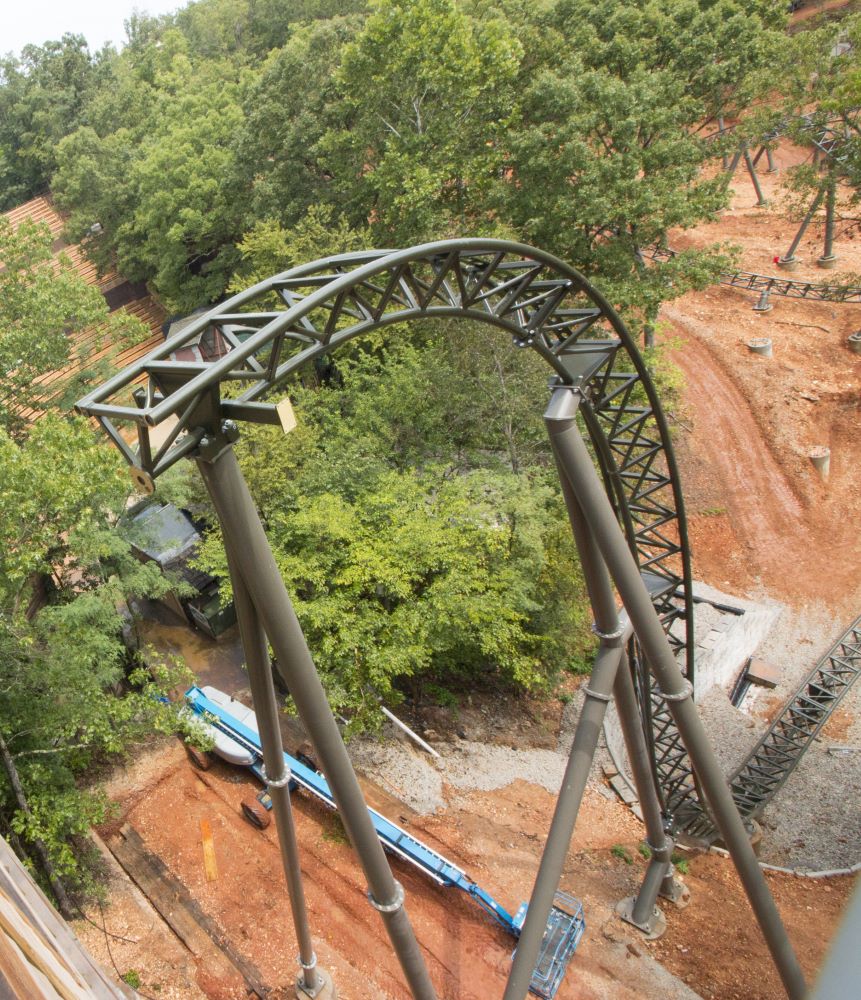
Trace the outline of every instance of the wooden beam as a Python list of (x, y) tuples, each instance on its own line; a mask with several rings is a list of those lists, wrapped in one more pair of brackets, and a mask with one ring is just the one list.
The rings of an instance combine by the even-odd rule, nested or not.
[(40, 997), (41, 991), (34, 978), (28, 965), (10, 939), (4, 934), (0, 933), (0, 1000), (27, 1000)]
[(226, 981), (232, 981), (264, 1000), (271, 990), (265, 985), (258, 969), (240, 955), (211, 918), (205, 914), (182, 883), (172, 874), (161, 860), (147, 849), (138, 833), (128, 825), (124, 825), (117, 836), (108, 840), (108, 847), (119, 863), (206, 971), (208, 976)]
[(56, 951), (87, 985), (91, 1000), (116, 1000), (121, 997), (131, 997), (132, 993), (124, 983), (115, 983), (85, 949), (67, 923), (62, 919), (4, 839), (0, 837), (0, 889), (27, 918), (42, 938), (52, 944)]

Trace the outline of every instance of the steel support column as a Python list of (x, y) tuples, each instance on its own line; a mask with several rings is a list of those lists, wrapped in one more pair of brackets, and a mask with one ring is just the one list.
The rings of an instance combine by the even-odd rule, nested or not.
[(666, 831), (655, 785), (655, 780), (640, 718), (635, 689), (626, 657), (617, 675), (614, 696), (627, 753), (646, 829), (647, 842), (652, 854), (642, 885), (631, 911), (631, 922), (642, 928), (652, 919), (658, 894), (679, 905), (686, 897), (687, 890), (674, 876), (672, 864), (673, 841)]
[(824, 183), (819, 189), (792, 242), (787, 252), (783, 257), (779, 259), (778, 264), (786, 265), (795, 262), (795, 251), (814, 216), (821, 204), (826, 192), (826, 186)]
[(649, 667), (657, 682), (696, 770), (702, 788), (724, 842), (730, 853), (787, 993), (791, 1000), (801, 1000), (807, 994), (803, 975), (725, 779), (693, 702), (691, 685), (681, 674), (636, 563), (628, 547), (608, 498), (597, 476), (587, 449), (577, 427), (570, 387), (559, 387), (551, 403), (560, 417), (549, 424), (555, 452), (582, 510), (586, 522), (622, 599)]
[[(685, 891), (673, 877), (670, 861), (674, 845), (665, 830), (648, 749), (626, 654), (623, 653), (615, 678), (613, 693), (641, 807), (652, 856), (640, 891), (627, 908), (622, 900), (623, 917), (648, 933), (654, 932), (657, 926), (656, 915), (663, 921), (662, 915), (655, 907), (659, 892), (677, 902)], [(627, 620), (620, 626), (616, 600), (606, 566), (584, 519), (583, 514), (561, 462), (554, 449), (562, 491), (598, 630), (603, 631), (611, 625), (622, 630), (620, 641), (623, 647), (632, 634)], [(554, 440), (550, 425), (555, 419), (570, 422), (572, 412), (578, 404), (579, 396), (569, 390), (567, 399), (559, 393), (555, 398), (555, 405), (548, 408), (545, 419), (552, 445)]]
[(267, 784), (272, 803), (298, 947), (300, 972), (296, 987), (312, 998), (322, 991), (326, 974), (317, 969), (307, 912), (298, 846), (293, 818), (289, 786), (290, 773), (285, 765), (277, 704), (266, 637), (244, 580), (238, 569), (229, 538), (226, 533), (224, 538), (233, 592), (233, 599), (248, 673), (253, 705), (261, 738)]
[(768, 203), (763, 194), (757, 172), (747, 144), (745, 144), (743, 152), (745, 163), (758, 200), (757, 203), (760, 207), (766, 206)]
[[(403, 888), (395, 881), (370, 819), (370, 815), (293, 608), (268, 543), (254, 503), (237, 462), (230, 440), (221, 433), (203, 439), (198, 464), (238, 571), (272, 645), (298, 711), (316, 751), (348, 835), (368, 880), (370, 904), (379, 911), (412, 993), (417, 1000), (436, 1000), (436, 994), (405, 909)], [(231, 431), (230, 438), (235, 439), (235, 428), (224, 428)]]
[(836, 213), (836, 178), (833, 171), (829, 174), (826, 186), (826, 212), (823, 255), (816, 261), (819, 266), (829, 268), (834, 266), (837, 259), (834, 254), (833, 248), (834, 244)]

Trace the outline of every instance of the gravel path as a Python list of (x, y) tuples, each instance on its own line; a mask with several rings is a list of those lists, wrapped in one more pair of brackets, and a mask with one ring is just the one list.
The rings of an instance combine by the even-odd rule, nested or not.
[(504, 787), (519, 779), (544, 787), (552, 793), (559, 792), (567, 756), (551, 750), (525, 750), (467, 740), (435, 747), (441, 755), (440, 761), (415, 748), (390, 729), (385, 734), (385, 742), (360, 739), (351, 742), (349, 749), (355, 767), (368, 775), (399, 797), (414, 810), (422, 814), (432, 813), (446, 804), (443, 782), (458, 791), (490, 791)]

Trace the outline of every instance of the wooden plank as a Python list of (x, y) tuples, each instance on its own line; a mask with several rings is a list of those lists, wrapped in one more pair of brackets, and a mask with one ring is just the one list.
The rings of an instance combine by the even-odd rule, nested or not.
[(239, 954), (212, 919), (205, 914), (186, 889), (159, 858), (148, 850), (139, 835), (132, 827), (125, 825), (118, 836), (108, 841), (108, 847), (119, 863), (198, 961), (206, 967), (207, 974), (226, 981), (233, 980), (264, 1000), (270, 991), (255, 966)]
[(74, 933), (53, 907), (4, 839), (0, 837), (0, 887), (18, 908), (27, 915), (34, 927), (49, 941), (54, 942), (55, 948), (90, 988), (92, 1000), (115, 1000), (132, 995), (125, 984), (116, 984), (83, 947)]
[(217, 866), (212, 831), (209, 819), (201, 819), (200, 823), (205, 870), (207, 881), (213, 881), (217, 880), (218, 876)]
[(29, 1000), (41, 996), (41, 991), (33, 977), (30, 969), (18, 950), (5, 934), (0, 933), (0, 1000)]
[(0, 894), (0, 928), (20, 948), (27, 960), (46, 976), (51, 984), (64, 1000), (89, 1000), (90, 995), (81, 979), (76, 975), (59, 959), (57, 954), (39, 936), (23, 915), (4, 894)]

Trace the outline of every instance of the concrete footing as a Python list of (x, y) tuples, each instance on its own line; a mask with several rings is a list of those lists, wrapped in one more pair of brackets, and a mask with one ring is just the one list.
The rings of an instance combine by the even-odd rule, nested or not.
[(771, 338), (753, 338), (747, 342), (747, 346), (752, 353), (768, 358), (772, 357), (773, 351)]
[(615, 909), (616, 914), (624, 921), (636, 927), (643, 933), (647, 940), (654, 940), (660, 937), (665, 933), (667, 925), (665, 916), (657, 906), (653, 908), (652, 915), (644, 922), (634, 922), (633, 913), (637, 897), (633, 896), (624, 899), (617, 903)]
[(823, 479), (827, 479), (830, 471), (830, 449), (824, 446), (820, 446), (813, 449), (807, 454), (814, 467)]
[(320, 981), (317, 989), (313, 991), (309, 991), (304, 984), (304, 980), (300, 978), (296, 983), (295, 996), (296, 1000), (337, 1000), (337, 992), (330, 974), (323, 969), (317, 966), (316, 971)]
[(787, 258), (780, 257), (777, 261), (777, 266), (782, 269), (788, 271), (796, 271), (802, 262), (794, 256), (793, 257)]
[(855, 354), (861, 355), (861, 331), (856, 331), (848, 336), (847, 341), (850, 351)]
[(837, 255), (831, 255), (829, 256), (822, 256), (816, 259), (817, 266), (823, 269), (832, 269), (836, 267), (838, 260)]
[(660, 897), (672, 902), (677, 909), (683, 909), (689, 904), (691, 897), (690, 890), (686, 884), (677, 878), (673, 878), (670, 882), (669, 886), (665, 883), (662, 887), (659, 893)]

